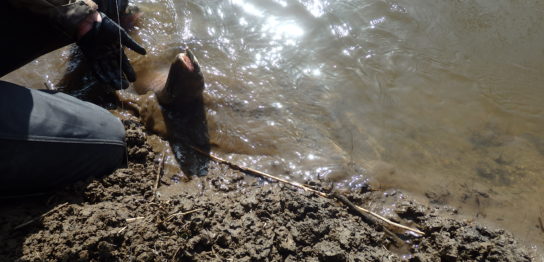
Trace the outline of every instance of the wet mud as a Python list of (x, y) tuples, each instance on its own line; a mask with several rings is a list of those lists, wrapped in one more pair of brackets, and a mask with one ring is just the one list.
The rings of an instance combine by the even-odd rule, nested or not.
[[(345, 193), (353, 203), (366, 207), (386, 206), (393, 211), (386, 214), (389, 219), (419, 228), (427, 234), (423, 237), (401, 236), (406, 242), (406, 247), (396, 247), (383, 231), (366, 223), (364, 219), (333, 200), (320, 197), (291, 187), (252, 177), (215, 162), (209, 162), (206, 176), (192, 176), (189, 182), (175, 184), (171, 178), (160, 176), (159, 189), (155, 191), (157, 175), (161, 168), (158, 160), (161, 153), (153, 151), (150, 138), (143, 125), (136, 120), (123, 120), (127, 129), (128, 167), (116, 171), (110, 175), (81, 182), (50, 195), (24, 199), (3, 199), (0, 206), (0, 261), (532, 261), (531, 254), (504, 230), (490, 228), (462, 218), (454, 209), (439, 205), (423, 205), (397, 191), (379, 192), (369, 187)], [(179, 188), (174, 193), (167, 188)]]

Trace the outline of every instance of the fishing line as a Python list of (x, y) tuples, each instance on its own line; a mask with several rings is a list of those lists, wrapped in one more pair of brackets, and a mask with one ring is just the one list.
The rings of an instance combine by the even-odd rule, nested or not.
[[(120, 25), (121, 21), (120, 18), (120, 14), (118, 0), (115, 0), (115, 7), (117, 18), (117, 22), (119, 25), (118, 29), (119, 47), (119, 84), (121, 85), (121, 89), (122, 89), (123, 79), (123, 69), (122, 71), (123, 65), (122, 67), (123, 59), (123, 50), (121, 37), (122, 37), (121, 29)], [(125, 145), (125, 151), (126, 163), (128, 167), (128, 147), (129, 146)], [(122, 112), (124, 112), (124, 105), (120, 100), (121, 108)], [(123, 90), (119, 90), (120, 93)]]

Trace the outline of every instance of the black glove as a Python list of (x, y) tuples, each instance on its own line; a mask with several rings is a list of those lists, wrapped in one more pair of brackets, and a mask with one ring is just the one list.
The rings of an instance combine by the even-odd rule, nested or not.
[(95, 22), (92, 29), (83, 36), (77, 43), (83, 53), (88, 61), (94, 74), (100, 82), (111, 86), (116, 89), (124, 89), (128, 87), (130, 82), (136, 81), (136, 75), (129, 61), (120, 45), (119, 36), (121, 36), (121, 44), (131, 49), (140, 54), (145, 55), (147, 51), (132, 39), (125, 30), (103, 13), (99, 12), (102, 18), (102, 22)]
[(98, 8), (98, 12), (99, 11), (104, 13), (113, 20), (120, 24), (117, 20), (117, 15), (122, 16), (124, 15), (127, 8), (129, 4), (129, 0), (92, 0), (97, 4)]

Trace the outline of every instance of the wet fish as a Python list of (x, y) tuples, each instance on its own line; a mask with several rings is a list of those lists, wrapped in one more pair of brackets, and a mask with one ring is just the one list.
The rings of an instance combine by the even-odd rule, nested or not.
[(128, 109), (132, 109), (139, 117), (148, 130), (157, 134), (169, 142), (172, 150), (184, 173), (193, 174), (203, 174), (206, 170), (208, 159), (203, 158), (193, 151), (192, 147), (197, 147), (206, 152), (210, 151), (209, 137), (203, 100), (203, 93), (205, 85), (203, 74), (197, 59), (189, 49), (184, 52), (176, 55), (168, 71), (160, 70), (149, 70), (141, 73), (135, 84), (135, 89), (139, 94), (124, 90), (117, 91), (116, 94), (119, 100)]
[(136, 91), (142, 95), (126, 91), (120, 91), (116, 92), (118, 99), (125, 105), (136, 112), (149, 130), (158, 134), (166, 138), (171, 137), (172, 133), (167, 128), (173, 124), (165, 122), (169, 120), (176, 121), (180, 118), (186, 118), (195, 113), (202, 105), (202, 97), (204, 89), (204, 78), (197, 59), (190, 50), (188, 50), (175, 56), (174, 60), (171, 64), (167, 74), (162, 71), (153, 71), (145, 72), (140, 76), (135, 84)]

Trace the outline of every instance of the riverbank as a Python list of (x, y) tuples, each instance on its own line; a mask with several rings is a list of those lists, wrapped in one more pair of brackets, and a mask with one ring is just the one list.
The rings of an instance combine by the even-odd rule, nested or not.
[[(210, 162), (207, 176), (193, 178), (179, 194), (166, 197), (156, 196), (155, 185), (158, 171), (157, 154), (148, 143), (144, 128), (137, 121), (125, 121), (129, 151), (129, 166), (103, 178), (86, 181), (49, 196), (19, 200), (2, 200), (0, 216), (0, 260), (7, 261), (270, 261), (532, 261), (528, 251), (504, 230), (492, 229), (458, 217), (455, 210), (447, 207), (422, 205), (396, 191), (380, 192), (366, 188), (360, 191), (347, 193), (348, 198), (356, 204), (367, 206), (371, 203), (383, 203), (394, 210), (388, 214), (390, 219), (418, 228), (426, 233), (424, 237), (400, 236), (408, 243), (403, 247), (395, 247), (392, 241), (383, 231), (366, 223), (362, 217), (350, 211), (340, 203), (280, 184), (266, 183), (258, 178), (248, 176), (227, 166)], [(163, 179), (159, 184), (164, 185), (171, 183)]]

